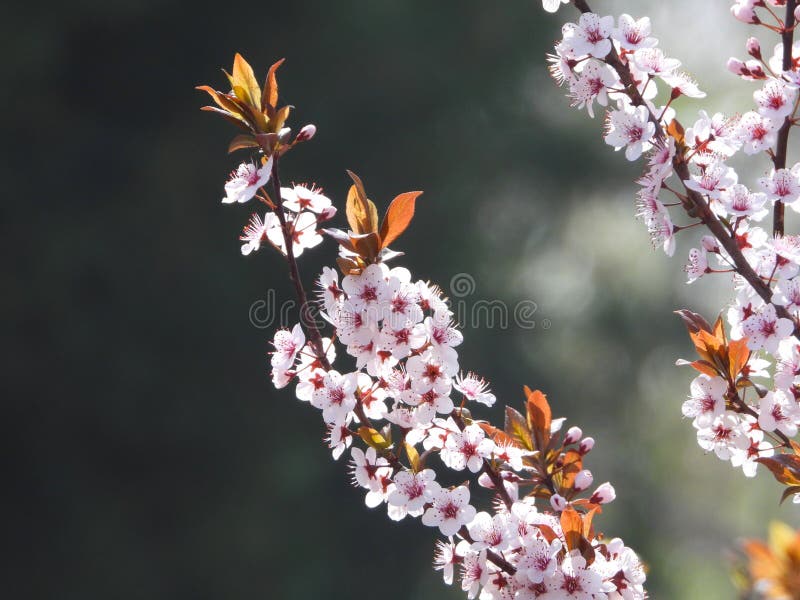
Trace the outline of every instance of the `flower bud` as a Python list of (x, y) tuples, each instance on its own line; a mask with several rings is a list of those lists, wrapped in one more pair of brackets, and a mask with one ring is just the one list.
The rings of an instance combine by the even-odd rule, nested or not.
[(702, 236), (701, 244), (704, 249), (708, 252), (719, 253), (720, 249), (717, 240), (713, 236), (709, 235)]
[(596, 504), (607, 504), (613, 501), (616, 497), (616, 493), (614, 488), (609, 482), (605, 482), (598, 487), (590, 498), (590, 502)]
[(746, 47), (748, 54), (756, 59), (761, 60), (761, 50), (759, 41), (754, 37), (749, 37), (746, 42)]
[(495, 487), (494, 483), (487, 473), (482, 473), (478, 479), (478, 484), (482, 487), (488, 489), (494, 489)]
[(734, 57), (732, 57), (727, 60), (726, 66), (729, 71), (735, 75), (742, 76), (748, 73), (744, 62)]
[(562, 512), (566, 508), (567, 504), (566, 499), (562, 496), (558, 494), (554, 494), (550, 499), (551, 507), (557, 512)]
[(316, 126), (312, 124), (307, 124), (302, 128), (298, 134), (295, 139), (295, 143), (307, 141), (314, 137), (316, 133)]
[(287, 127), (284, 127), (279, 131), (278, 136), (281, 141), (282, 142), (286, 142), (291, 134), (291, 128)]
[(581, 491), (587, 489), (591, 485), (593, 481), (593, 477), (592, 473), (588, 470), (584, 469), (579, 472), (575, 477), (574, 486), (573, 486), (576, 491)]
[(595, 441), (592, 437), (586, 437), (580, 442), (579, 451), (581, 455), (585, 455), (593, 449)]
[(318, 222), (329, 220), (335, 216), (337, 212), (336, 206), (330, 206), (322, 210), (318, 217)]
[(759, 18), (756, 16), (755, 9), (747, 3), (743, 4), (736, 4), (731, 7), (731, 12), (736, 19), (747, 24), (756, 24), (760, 22)]
[(567, 432), (564, 440), (564, 444), (567, 445), (577, 443), (581, 439), (582, 435), (582, 431), (578, 426), (574, 426), (569, 428)]
[(799, 5), (795, 8), (794, 13), (794, 15), (796, 20), (800, 21), (800, 5)]
[(749, 60), (744, 64), (750, 76), (755, 79), (766, 79), (766, 76), (760, 63), (756, 60)]

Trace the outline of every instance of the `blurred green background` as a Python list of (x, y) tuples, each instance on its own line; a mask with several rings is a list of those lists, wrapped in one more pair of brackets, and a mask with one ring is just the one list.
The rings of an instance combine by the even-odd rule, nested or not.
[[(219, 204), (227, 173), (238, 161), (224, 152), (233, 128), (198, 109), (207, 99), (192, 87), (203, 82), (224, 87), (220, 67), (229, 68), (234, 52), (241, 50), (261, 73), (280, 56), (288, 59), (280, 74), (282, 98), (297, 106), (291, 124), (317, 123), (318, 137), (285, 160), (284, 180), (315, 181), (340, 203), (348, 185), (345, 168), (358, 172), (379, 205), (405, 190), (425, 189), (413, 228), (398, 245), (414, 275), (446, 285), (458, 272), (474, 276), (477, 288), (466, 300), (534, 301), (537, 327), (466, 330), (461, 364), (488, 377), (502, 403), (520, 403), (523, 383), (546, 390), (556, 411), (598, 440), (590, 461), (597, 482), (612, 480), (620, 497), (598, 522), (605, 532), (622, 536), (650, 564), (649, 587), (654, 598), (724, 599), (733, 597), (723, 552), (743, 536), (762, 535), (774, 515), (797, 525), (796, 507), (777, 507), (779, 487), (764, 473), (754, 482), (699, 449), (679, 410), (693, 373), (673, 366), (691, 350), (673, 309), (687, 306), (713, 317), (728, 295), (725, 281), (685, 285), (681, 268), (691, 240), (683, 239), (673, 261), (651, 250), (644, 227), (632, 217), (637, 167), (610, 151), (599, 136), (601, 121), (567, 109), (567, 101), (546, 75), (544, 56), (572, 11), (546, 16), (538, 0), (379, 0), (194, 3), (78, 0), (70, 3), (18, 3), (5, 7), (0, 30), (6, 68), (3, 110), (5, 197), (0, 225), (6, 280), (0, 299), (3, 315), (4, 536), (4, 598), (123, 599), (382, 598), (386, 600), (462, 598), (430, 568), (434, 535), (416, 522), (391, 523), (380, 510), (366, 510), (361, 492), (350, 487), (344, 462), (331, 462), (317, 412), (270, 387), (266, 356), (272, 331), (250, 325), (248, 308), (274, 288), (278, 298), (290, 298), (284, 264), (267, 251), (242, 259), (236, 239), (249, 211)], [(710, 93), (709, 107), (747, 111), (751, 90), (720, 69), (725, 57), (738, 50), (748, 30), (729, 19), (728, 3), (658, 2), (599, 2), (599, 12), (650, 14), (665, 48), (683, 59)], [(307, 282), (336, 252), (330, 241), (302, 257)], [(687, 43), (706, 38), (701, 52)], [(499, 419), (500, 406), (482, 415)]]

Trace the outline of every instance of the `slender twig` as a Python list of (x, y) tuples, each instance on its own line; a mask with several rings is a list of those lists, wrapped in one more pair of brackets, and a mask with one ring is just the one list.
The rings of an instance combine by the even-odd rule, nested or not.
[[(785, 19), (781, 36), (783, 45), (782, 68), (784, 72), (792, 69), (792, 58), (795, 19), (794, 12), (797, 3), (796, 0), (787, 0), (786, 7)], [(789, 134), (792, 124), (791, 115), (786, 117), (779, 131), (773, 162), (774, 167), (776, 171), (786, 167)], [(777, 200), (775, 204), (773, 216), (773, 235), (783, 236), (784, 232), (784, 219), (785, 207), (783, 201)]]

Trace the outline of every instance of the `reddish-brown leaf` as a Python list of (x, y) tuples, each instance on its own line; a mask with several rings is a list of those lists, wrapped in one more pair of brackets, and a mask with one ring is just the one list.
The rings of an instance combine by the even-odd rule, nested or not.
[(232, 72), (232, 86), (236, 93), (237, 97), (244, 101), (256, 110), (259, 109), (261, 101), (261, 91), (251, 66), (238, 52), (235, 56)]
[(510, 406), (505, 406), (505, 433), (517, 442), (522, 447), (528, 450), (534, 450), (533, 440), (525, 417)]
[(414, 215), (415, 209), (415, 201), (423, 193), (420, 191), (408, 192), (398, 195), (391, 203), (387, 211), (380, 229), (381, 247), (385, 248), (400, 236), (409, 225)]
[(255, 148), (261, 147), (259, 144), (252, 135), (244, 134), (240, 134), (233, 138), (229, 144), (227, 152), (232, 153), (240, 149)]
[(276, 75), (277, 70), (282, 64), (286, 60), (282, 58), (273, 64), (269, 69), (267, 77), (265, 81), (262, 97), (262, 103), (261, 108), (262, 112), (266, 112), (271, 118), (277, 106), (278, 98), (278, 85)]
[(580, 548), (580, 541), (583, 536), (583, 523), (580, 515), (573, 507), (569, 506), (561, 513), (560, 521), (568, 551), (574, 550)]
[(779, 454), (772, 457), (761, 457), (754, 460), (765, 465), (772, 473), (776, 480), (783, 484), (792, 486), (800, 484), (800, 457), (796, 455), (784, 454)]

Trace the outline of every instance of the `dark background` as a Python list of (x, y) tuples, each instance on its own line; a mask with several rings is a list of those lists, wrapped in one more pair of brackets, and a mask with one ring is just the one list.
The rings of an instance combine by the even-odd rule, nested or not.
[[(284, 161), (284, 181), (317, 181), (340, 206), (348, 185), (345, 169), (357, 171), (380, 206), (402, 190), (425, 189), (412, 230), (397, 245), (415, 276), (447, 284), (456, 273), (470, 273), (478, 286), (469, 300), (536, 301), (538, 328), (466, 330), (461, 365), (489, 377), (501, 403), (518, 403), (523, 383), (546, 390), (556, 411), (598, 439), (593, 466), (597, 483), (611, 478), (620, 496), (598, 523), (609, 533), (622, 535), (652, 567), (649, 587), (655, 598), (730, 598), (722, 552), (743, 535), (762, 534), (770, 512), (791, 520), (792, 508), (776, 509), (778, 487), (762, 474), (755, 484), (700, 451), (679, 412), (692, 374), (673, 368), (675, 358), (690, 355), (681, 326), (669, 312), (682, 305), (713, 311), (721, 304), (713, 286), (684, 288), (680, 257), (670, 261), (649, 249), (646, 233), (632, 218), (632, 181), (638, 170), (606, 149), (597, 132), (602, 122), (567, 113), (567, 101), (548, 79), (543, 58), (570, 12), (549, 17), (534, 0), (297, 1), (248, 3), (121, 2), (19, 3), (5, 7), (0, 31), (6, 72), (3, 115), (5, 192), (0, 228), (5, 280), (0, 297), (3, 319), (3, 535), (7, 550), (0, 577), (4, 598), (73, 599), (430, 598), (459, 598), (430, 567), (434, 535), (416, 522), (394, 523), (363, 505), (362, 493), (348, 486), (345, 462), (331, 462), (317, 412), (270, 388), (266, 355), (274, 327), (259, 329), (249, 324), (249, 306), (273, 289), (279, 299), (291, 298), (283, 262), (267, 250), (243, 259), (236, 239), (249, 211), (219, 204), (226, 175), (238, 162), (224, 153), (233, 128), (198, 108), (208, 101), (193, 86), (206, 83), (225, 89), (221, 67), (230, 68), (235, 51), (243, 52), (261, 75), (279, 57), (282, 99), (296, 106), (290, 125), (317, 124), (318, 136)], [(300, 261), (307, 282), (336, 252), (329, 240)], [(499, 419), (500, 407), (482, 415)]]

